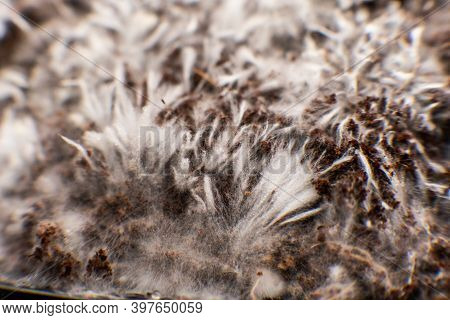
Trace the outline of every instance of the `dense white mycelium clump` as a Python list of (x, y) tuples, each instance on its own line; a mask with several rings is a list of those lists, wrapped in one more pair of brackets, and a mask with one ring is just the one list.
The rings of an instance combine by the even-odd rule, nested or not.
[(380, 298), (444, 297), (448, 292), (449, 271), (448, 174), (448, 76), (439, 59), (446, 56), (443, 37), (429, 21), (416, 23), (424, 14), (449, 12), (444, 1), (272, 1), (153, 1), (135, 0), (61, 1), (45, 0), (39, 8), (33, 1), (19, 0), (0, 3), (0, 166), (0, 273), (2, 280), (31, 287), (56, 289), (73, 296), (91, 292), (111, 295), (156, 292), (168, 297), (219, 298)]

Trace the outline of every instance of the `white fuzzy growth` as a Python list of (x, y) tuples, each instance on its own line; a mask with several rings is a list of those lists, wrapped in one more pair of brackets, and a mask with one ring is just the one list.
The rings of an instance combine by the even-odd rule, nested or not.
[(268, 270), (263, 270), (258, 273), (258, 277), (255, 282), (250, 295), (251, 295), (252, 299), (256, 299), (273, 298), (280, 297), (284, 292), (286, 286), (282, 278), (277, 274), (272, 271)]
[[(416, 249), (417, 258), (429, 252), (424, 243), (435, 241), (434, 229), (439, 227), (430, 204), (415, 198), (420, 192), (435, 191), (439, 201), (448, 196), (448, 184), (428, 174), (428, 169), (438, 176), (447, 173), (448, 162), (434, 159), (427, 145), (412, 137), (409, 141), (418, 153), (413, 179), (399, 169), (396, 157), (389, 154), (379, 141), (373, 147), (381, 158), (379, 168), (360, 147), (349, 148), (328, 163), (329, 151), (314, 147), (313, 128), (326, 133), (340, 151), (352, 139), (361, 145), (373, 136), (394, 149), (398, 133), (384, 113), (376, 114), (382, 129), (369, 128), (359, 116), (359, 96), (387, 97), (387, 104), (396, 104), (413, 114), (404, 124), (409, 131), (409, 120), (423, 118), (423, 127), (433, 131), (440, 126), (432, 122), (441, 105), (425, 102), (429, 90), (446, 90), (448, 80), (421, 41), (425, 22), (411, 29), (396, 41), (389, 42), (411, 24), (411, 14), (392, 1), (379, 12), (369, 12), (359, 1), (271, 0), (249, 1), (178, 1), (104, 0), (92, 1), (90, 14), (78, 15), (69, 10), (64, 1), (46, 0), (56, 15), (41, 23), (47, 32), (33, 27), (0, 3), (0, 42), (10, 21), (22, 31), (20, 46), (0, 72), (0, 223), (0, 253), (12, 255), (0, 265), (12, 271), (24, 251), (28, 257), (39, 244), (34, 230), (27, 231), (31, 247), (21, 251), (14, 249), (29, 213), (40, 222), (50, 220), (63, 230), (61, 247), (81, 261), (83, 271), (97, 248), (105, 248), (113, 262), (113, 281), (87, 281), (84, 274), (64, 289), (74, 294), (91, 290), (103, 293), (159, 290), (163, 295), (207, 298), (224, 297), (278, 298), (298, 283), (287, 282), (271, 267), (286, 268), (266, 257), (278, 252), (284, 259), (289, 253), (282, 245), (288, 240), (307, 247), (314, 260), (317, 226), (328, 228), (328, 236), (350, 253), (354, 227), (361, 212), (371, 207), (370, 199), (388, 190), (399, 204), (397, 210), (380, 199), (386, 221), (376, 240), (395, 257)], [(363, 176), (367, 197), (361, 204), (336, 191), (326, 200), (317, 193), (315, 179), (326, 179), (348, 166)], [(358, 298), (356, 285), (341, 264), (335, 265), (325, 283), (317, 283), (317, 291), (326, 297)], [(384, 286), (392, 286), (378, 261), (362, 250), (349, 257), (373, 267), (371, 282), (381, 273)], [(55, 276), (44, 277), (41, 270), (22, 277), (32, 285), (62, 284)], [(312, 103), (316, 97), (336, 93), (337, 103)], [(18, 8), (38, 8), (31, 0), (6, 1)], [(376, 223), (365, 217), (360, 227), (375, 231)], [(338, 175), (330, 189), (346, 183), (348, 176)], [(348, 126), (352, 121), (359, 128), (357, 134), (349, 133)], [(121, 244), (126, 248), (124, 255), (136, 251), (125, 258), (120, 258)], [(90, 167), (77, 166), (80, 156)], [(87, 238), (88, 228), (94, 228), (95, 237)], [(350, 194), (353, 183), (342, 187)], [(402, 240), (412, 238), (405, 250)], [(312, 228), (304, 234), (303, 223)], [(66, 151), (68, 144), (78, 155)], [(254, 276), (263, 265), (262, 276)], [(412, 157), (411, 150), (399, 150)], [(98, 225), (109, 229), (99, 232)]]
[(38, 158), (42, 156), (39, 137), (34, 121), (28, 116), (21, 117), (16, 115), (14, 111), (9, 110), (4, 113), (0, 129), (0, 166), (3, 168), (0, 171), (0, 192), (3, 192), (15, 186), (15, 185), (20, 178), (28, 173), (28, 167), (34, 163)]
[(78, 151), (91, 167), (92, 167), (92, 163), (85, 148), (81, 145), (70, 139), (61, 135), (60, 136), (63, 140), (65, 142), (69, 145), (73, 147)]

